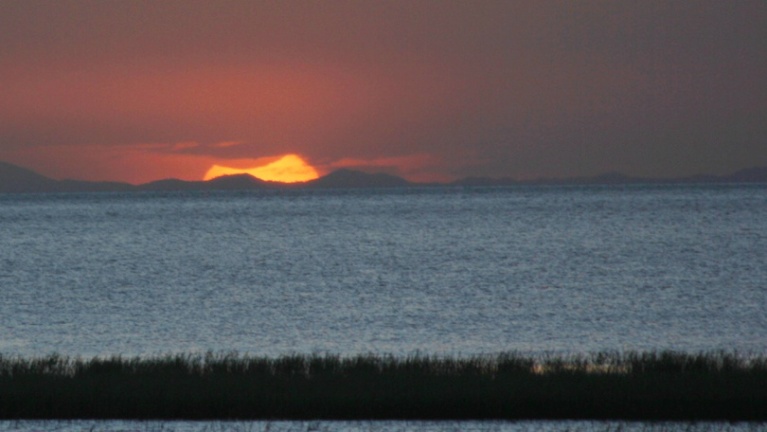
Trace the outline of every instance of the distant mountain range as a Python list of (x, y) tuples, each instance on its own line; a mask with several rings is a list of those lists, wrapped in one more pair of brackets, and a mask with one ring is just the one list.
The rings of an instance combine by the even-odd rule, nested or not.
[(224, 176), (206, 181), (188, 181), (176, 179), (166, 179), (139, 185), (116, 182), (95, 182), (71, 180), (55, 180), (28, 169), (4, 162), (0, 162), (0, 193), (36, 193), (109, 191), (113, 192), (144, 191), (230, 190), (265, 189), (333, 189), (356, 188), (388, 188), (438, 186), (497, 186), (535, 184), (627, 184), (710, 183), (767, 183), (767, 167), (758, 167), (742, 170), (726, 176), (703, 175), (680, 178), (658, 179), (632, 177), (617, 173), (608, 173), (591, 177), (556, 179), (543, 179), (521, 181), (509, 178), (471, 177), (449, 183), (435, 184), (414, 183), (397, 176), (381, 173), (372, 174), (346, 169), (341, 169), (309, 182), (288, 184), (261, 180), (246, 174)]

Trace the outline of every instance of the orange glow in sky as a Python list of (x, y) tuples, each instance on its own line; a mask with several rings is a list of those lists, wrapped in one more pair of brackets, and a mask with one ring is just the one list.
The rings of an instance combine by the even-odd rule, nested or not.
[(724, 175), (767, 164), (767, 36), (767, 0), (720, 1), (701, 0), (698, 8), (674, 1), (638, 2), (606, 2), (393, 0), (385, 2), (313, 1), (0, 1), (0, 159), (56, 179), (126, 182), (137, 185), (164, 179), (191, 181), (241, 172), (279, 182), (301, 182), (342, 168), (400, 176), (414, 182), (450, 182), (468, 177), (521, 179), (588, 177), (617, 171), (629, 176), (664, 179), (709, 174)]
[(204, 177), (204, 180), (209, 180), (220, 176), (242, 174), (248, 174), (265, 181), (273, 181), (287, 183), (303, 182), (318, 178), (319, 174), (315, 168), (308, 164), (300, 157), (294, 154), (288, 154), (273, 162), (263, 165), (255, 167), (242, 169), (223, 166), (215, 164), (208, 170)]

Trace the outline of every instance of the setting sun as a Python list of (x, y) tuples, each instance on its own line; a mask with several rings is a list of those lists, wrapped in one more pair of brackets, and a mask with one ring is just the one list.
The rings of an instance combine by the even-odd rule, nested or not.
[(288, 154), (273, 162), (250, 168), (235, 168), (218, 165), (213, 165), (204, 176), (204, 180), (208, 180), (225, 175), (248, 174), (265, 181), (273, 181), (287, 183), (291, 183), (307, 181), (315, 179), (319, 177), (317, 170), (313, 167), (305, 162), (302, 158), (294, 154)]

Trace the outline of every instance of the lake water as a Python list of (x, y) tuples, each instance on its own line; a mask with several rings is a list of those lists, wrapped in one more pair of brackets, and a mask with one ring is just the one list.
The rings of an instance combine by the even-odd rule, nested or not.
[(756, 423), (728, 423), (706, 422), (695, 423), (663, 422), (658, 423), (606, 421), (602, 422), (580, 421), (518, 421), (514, 422), (494, 421), (465, 421), (461, 422), (429, 421), (261, 421), (241, 422), (235, 421), (217, 422), (165, 421), (98, 421), (79, 420), (75, 421), (0, 421), (0, 432), (31, 431), (82, 432), (84, 431), (103, 432), (757, 432), (764, 431), (767, 425)]
[[(290, 353), (483, 355), (511, 351), (534, 355), (632, 350), (727, 351), (767, 354), (767, 185), (678, 186), (454, 188), (336, 191), (15, 195), (0, 195), (0, 354), (38, 356), (56, 352), (70, 356), (147, 355), (181, 352), (227, 351), (272, 356)], [(119, 431), (484, 431), (532, 432), (537, 431), (751, 431), (767, 429), (766, 424), (571, 422), (48, 422), (2, 421), (0, 430)]]
[(672, 186), (552, 186), (333, 191), (20, 195), (0, 195), (0, 353), (11, 355), (149, 355), (176, 352), (227, 351), (271, 356), (289, 353), (358, 353), (474, 355), (513, 351), (534, 354), (629, 350), (732, 351), (767, 354), (767, 185), (676, 185)]

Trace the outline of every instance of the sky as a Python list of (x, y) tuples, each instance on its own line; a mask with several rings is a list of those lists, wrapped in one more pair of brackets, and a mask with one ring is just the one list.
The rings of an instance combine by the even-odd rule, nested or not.
[(610, 1), (575, 0), (299, 1), (164, 1), (4, 0), (0, 2), (0, 160), (28, 167), (51, 177), (140, 183), (167, 178), (201, 180), (214, 165), (239, 169), (263, 167), (287, 155), (298, 156), (321, 175), (340, 168), (395, 174), (414, 181), (447, 181), (469, 176), (525, 178), (586, 176), (615, 171), (637, 176), (670, 177), (703, 173), (726, 174), (752, 166), (767, 166), (767, 4), (764, 0)]

